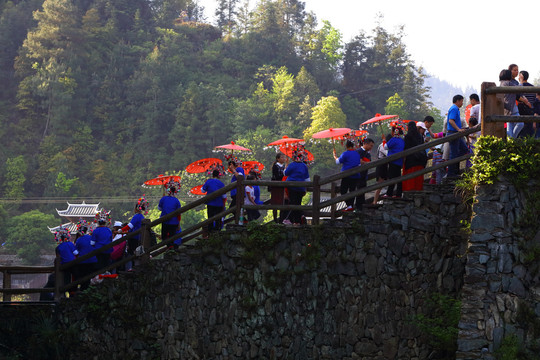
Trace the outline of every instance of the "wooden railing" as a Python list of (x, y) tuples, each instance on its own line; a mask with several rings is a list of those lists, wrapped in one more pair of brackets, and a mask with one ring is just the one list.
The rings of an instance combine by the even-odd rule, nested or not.
[[(431, 147), (458, 139), (480, 130), (479, 126), (438, 139), (429, 142), (359, 167), (341, 172), (322, 178), (318, 175), (314, 175), (313, 181), (286, 181), (246, 180), (241, 176), (234, 182), (202, 198), (196, 200), (165, 216), (153, 221), (144, 218), (140, 229), (72, 261), (66, 264), (61, 265), (57, 256), (54, 268), (55, 274), (55, 288), (40, 288), (10, 289), (10, 274), (19, 273), (39, 273), (52, 271), (53, 267), (34, 267), (30, 268), (12, 267), (0, 267), (4, 277), (4, 285), (0, 292), (4, 294), (4, 301), (11, 301), (10, 294), (37, 293), (54, 291), (56, 301), (67, 291), (74, 290), (78, 285), (82, 284), (97, 275), (135, 260), (145, 262), (166, 251), (175, 240), (182, 238), (184, 243), (201, 235), (209, 224), (226, 216), (232, 214), (226, 221), (238, 223), (243, 209), (272, 210), (281, 210), (285, 211), (298, 210), (311, 213), (313, 225), (320, 224), (321, 210), (329, 206), (334, 209), (335, 205), (345, 200), (419, 176), (453, 164), (459, 163), (470, 158), (472, 154), (467, 154), (458, 158), (446, 161), (442, 164), (435, 165), (410, 174), (371, 185), (343, 195), (335, 196), (336, 182), (344, 178), (361, 172), (368, 171), (376, 167), (427, 149)], [(177, 234), (151, 247), (150, 240), (150, 229), (168, 220), (184, 213), (213, 199), (219, 198), (233, 189), (237, 189), (236, 200), (236, 206), (231, 207), (214, 216), (188, 228)], [(139, 234), (141, 235), (141, 242), (145, 250), (144, 254), (127, 256), (120, 260), (67, 285), (63, 285), (63, 272), (72, 268), (83, 261)], [(244, 185), (254, 185), (290, 188), (295, 187), (306, 187), (312, 191), (312, 205), (244, 205)], [(330, 200), (321, 201), (322, 192), (329, 192), (333, 195)], [(332, 184), (330, 190), (322, 187), (328, 184)], [(335, 217), (334, 210), (332, 210), (330, 216)]]
[(497, 87), (495, 83), (483, 82), (481, 88), (481, 103), (482, 125), (482, 136), (490, 135), (501, 138), (506, 138), (506, 130), (503, 124), (507, 122), (540, 123), (540, 116), (504, 116), (504, 94), (525, 94), (540, 93), (540, 87), (521, 86)]

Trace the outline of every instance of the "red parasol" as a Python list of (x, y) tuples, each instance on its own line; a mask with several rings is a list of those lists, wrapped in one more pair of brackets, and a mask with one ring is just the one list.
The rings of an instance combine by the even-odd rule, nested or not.
[[(290, 158), (292, 158), (294, 148), (282, 146), (279, 148), (280, 151)], [(307, 160), (311, 162), (312, 161), (314, 161), (314, 156), (310, 151), (306, 150), (304, 150), (307, 154), (308, 155), (308, 159)]]
[(398, 117), (398, 115), (386, 115), (376, 114), (376, 116), (362, 123), (360, 126), (368, 125), (374, 123), (383, 121), (391, 119)]
[(336, 137), (344, 135), (350, 132), (352, 130), (349, 128), (329, 128), (331, 129), (321, 131), (316, 133), (312, 135), (312, 138), (318, 139), (327, 138), (336, 138)]
[(206, 192), (203, 192), (202, 189), (203, 185), (199, 185), (190, 189), (190, 193), (194, 194), (195, 195), (206, 195)]
[(144, 185), (151, 186), (156, 186), (163, 185), (167, 183), (172, 180), (178, 182), (182, 181), (180, 176), (175, 176), (171, 175), (167, 176), (160, 174), (158, 177), (148, 180), (144, 182)]
[(234, 141), (230, 141), (232, 142), (229, 144), (222, 145), (214, 147), (216, 148), (214, 149), (224, 149), (231, 150), (232, 153), (234, 150), (243, 151), (251, 151), (250, 149), (243, 147), (239, 145), (236, 145)]
[(467, 123), (467, 127), (468, 127), (469, 121), (471, 114), (472, 104), (468, 104), (465, 108), (465, 122)]
[(290, 138), (289, 137), (285, 135), (280, 139), (276, 141), (270, 143), (266, 146), (283, 146), (283, 145), (287, 147), (288, 145), (296, 143), (300, 143), (304, 142), (304, 139)]
[(418, 122), (414, 120), (406, 120), (398, 119), (400, 120), (396, 120), (389, 123), (390, 127), (399, 126), (401, 126), (410, 122), (411, 121)]
[(242, 163), (242, 167), (247, 175), (251, 170), (255, 169), (258, 169), (259, 172), (262, 172), (264, 170), (264, 166), (262, 163), (255, 161), (243, 161)]
[(318, 139), (327, 138), (331, 138), (333, 144), (334, 150), (335, 152), (335, 145), (334, 140), (335, 138), (346, 134), (350, 132), (352, 130), (349, 128), (329, 128), (331, 129), (321, 131), (316, 133), (312, 135), (312, 138)]
[(349, 133), (335, 137), (334, 140), (345, 140), (349, 138), (350, 137), (360, 137), (369, 133), (365, 130), (352, 130)]
[(202, 173), (208, 171), (209, 168), (215, 165), (222, 165), (222, 160), (221, 160), (217, 158), (204, 158), (206, 159), (201, 159), (194, 162), (190, 164), (186, 167), (186, 172), (194, 174), (195, 173)]

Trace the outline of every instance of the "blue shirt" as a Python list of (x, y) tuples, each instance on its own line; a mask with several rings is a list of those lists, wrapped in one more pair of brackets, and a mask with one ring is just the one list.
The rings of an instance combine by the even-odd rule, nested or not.
[[(344, 152), (343, 152), (337, 160), (338, 163), (342, 164), (341, 172), (351, 169), (360, 165), (360, 161), (361, 159), (360, 154), (356, 151), (351, 149)], [(360, 173), (356, 173), (358, 174), (351, 175), (350, 178), (354, 178), (356, 179), (360, 178)]]
[[(129, 224), (130, 230), (129, 232), (134, 232), (140, 229), (141, 227), (142, 219), (143, 221), (144, 217), (142, 214), (138, 213), (132, 217)], [(139, 240), (140, 238), (140, 234), (137, 235), (132, 238), (135, 239)]]
[[(162, 211), (160, 216), (162, 217), (182, 207), (181, 206), (180, 202), (176, 197), (172, 196), (163, 196), (160, 200), (158, 205), (158, 209)], [(173, 217), (173, 218), (166, 221), (162, 224), (178, 225), (179, 221), (177, 217)]]
[(457, 105), (453, 104), (450, 108), (448, 112), (447, 123), (447, 132), (456, 132), (455, 128), (451, 125), (449, 120), (451, 119), (455, 121), (456, 126), (460, 129), (462, 128), (459, 108)]
[(253, 187), (254, 191), (255, 203), (261, 205), (259, 204), (263, 204), (263, 203), (260, 199), (260, 187), (258, 185), (254, 185)]
[[(237, 169), (236, 167), (236, 172), (244, 176), (245, 178), (244, 169), (242, 167), (238, 167)], [(232, 198), (234, 196), (235, 196), (237, 192), (236, 189), (232, 189), (230, 193)], [(233, 175), (233, 177), (231, 179), (231, 183), (234, 182), (236, 182), (237, 179), (235, 175)]]
[[(85, 235), (81, 237), (80, 237), (76, 240), (75, 245), (76, 248), (79, 253), (79, 257), (87, 254), (95, 250), (95, 247), (91, 245), (91, 239), (92, 239), (90, 235)], [(94, 256), (90, 258), (81, 262), (82, 263), (96, 263), (98, 259)]]
[[(392, 137), (387, 143), (388, 152), (387, 156), (391, 156), (392, 155), (403, 151), (404, 149), (404, 140), (400, 137)], [(393, 164), (401, 166), (403, 165), (403, 158), (402, 158), (392, 161)]]
[(75, 260), (75, 255), (79, 254), (78, 253), (76, 249), (74, 244), (70, 241), (66, 241), (66, 242), (61, 243), (57, 246), (56, 251), (60, 256), (61, 260), (61, 264), (64, 264), (69, 262)]
[[(216, 178), (211, 178), (206, 181), (202, 188), (202, 191), (207, 193), (207, 195), (212, 193), (224, 187), (224, 186), (223, 182)], [(224, 206), (223, 199), (226, 198), (226, 194), (223, 194), (222, 197), (218, 197), (214, 199), (207, 202), (205, 203), (208, 205), (218, 207), (222, 207)]]
[[(94, 242), (95, 246), (94, 244), (95, 249), (98, 249), (112, 242), (112, 232), (108, 227), (104, 226), (98, 226), (92, 233), (91, 237)], [(110, 253), (113, 251), (112, 247), (108, 249), (103, 253)]]
[[(309, 174), (308, 169), (306, 164), (302, 162), (293, 162), (288, 165), (284, 172), (284, 175), (287, 176), (287, 181), (305, 181), (309, 179)], [(288, 190), (305, 192), (307, 188), (303, 187), (290, 187)]]

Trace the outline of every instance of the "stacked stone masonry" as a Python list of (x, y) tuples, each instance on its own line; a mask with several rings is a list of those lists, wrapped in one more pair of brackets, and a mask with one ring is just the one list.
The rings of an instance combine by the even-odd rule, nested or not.
[(467, 238), (461, 220), (469, 219), (471, 213), (452, 192), (440, 193), (436, 191), (409, 193), (405, 200), (395, 200), (378, 209), (366, 209), (365, 214), (349, 214), (345, 220), (329, 221), (318, 227), (282, 227), (272, 247), (258, 255), (244, 246), (249, 235), (245, 228), (231, 228), (220, 242), (210, 242), (204, 246), (189, 246), (140, 266), (135, 273), (104, 281), (90, 293), (61, 302), (59, 310), (61, 328), (74, 330), (77, 345), (70, 349), (67, 358), (122, 359), (427, 359), (435, 353), (411, 320), (424, 309), (425, 300), (432, 292), (458, 296), (463, 284)]
[[(524, 248), (523, 228), (519, 232), (515, 224), (527, 206), (524, 192), (517, 191), (515, 187), (503, 180), (495, 185), (483, 186), (477, 189), (471, 226), (471, 234), (468, 246), (466, 271), (462, 293), (462, 313), (459, 325), (459, 333), (457, 359), (495, 359), (496, 353), (505, 337), (513, 335), (517, 337), (523, 348), (537, 342), (534, 325), (540, 315), (540, 281), (537, 270), (533, 269)], [(536, 237), (531, 241), (540, 247), (540, 226), (535, 224)], [(524, 313), (529, 315), (526, 319), (519, 317)], [(532, 185), (530, 189), (538, 188)]]

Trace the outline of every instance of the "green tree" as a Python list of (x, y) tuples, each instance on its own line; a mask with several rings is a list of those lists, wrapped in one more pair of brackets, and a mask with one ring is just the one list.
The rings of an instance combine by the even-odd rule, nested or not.
[(6, 242), (6, 249), (13, 252), (21, 258), (25, 263), (34, 265), (40, 262), (39, 256), (43, 254), (53, 254), (55, 246), (54, 237), (47, 228), (52, 227), (59, 221), (52, 215), (45, 214), (37, 210), (33, 210), (13, 217), (7, 221)]
[(80, 179), (76, 177), (69, 179), (66, 176), (63, 172), (59, 172), (57, 176), (56, 181), (54, 186), (60, 193), (64, 194), (68, 193), (75, 182), (79, 180)]
[(24, 185), (26, 181), (27, 164), (23, 156), (19, 155), (18, 157), (12, 158), (7, 159), (5, 166), (4, 185), (4, 197), (10, 198), (21, 199), (25, 197)]
[(342, 42), (342, 37), (341, 33), (337, 29), (333, 27), (329, 21), (323, 20), (323, 28), (321, 29), (319, 34), (321, 46), (321, 51), (329, 65), (332, 67), (336, 67), (338, 63), (342, 58), (342, 55), (340, 51), (343, 47)]
[[(311, 140), (314, 133), (331, 128), (341, 128), (346, 126), (346, 116), (343, 112), (339, 101), (334, 95), (322, 98), (312, 110), (312, 119), (311, 126), (304, 131), (304, 139)], [(312, 172), (324, 175), (335, 171), (335, 162), (332, 156), (333, 147), (329, 139), (322, 139), (314, 142), (312, 145), (305, 145), (313, 154), (315, 158), (315, 163)]]
[(330, 96), (326, 97), (322, 97), (312, 111), (312, 122), (309, 128), (304, 131), (304, 138), (307, 140), (311, 139), (311, 136), (317, 132), (332, 128), (341, 128), (346, 126), (346, 116), (343, 112), (339, 100), (334, 96)]
[(396, 93), (392, 96), (386, 100), (387, 105), (384, 110), (386, 114), (398, 115), (402, 119), (409, 119), (410, 115), (408, 111), (407, 112), (407, 107), (405, 101), (400, 97), (398, 93)]

